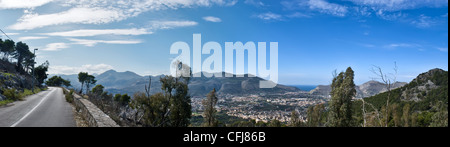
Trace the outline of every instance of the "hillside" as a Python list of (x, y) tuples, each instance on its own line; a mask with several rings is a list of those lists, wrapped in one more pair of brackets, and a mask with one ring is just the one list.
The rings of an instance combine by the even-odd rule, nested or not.
[[(410, 115), (417, 114), (416, 118), (410, 118), (417, 122), (416, 126), (420, 126), (424, 127), (429, 126), (433, 126), (432, 121), (436, 119), (436, 114), (440, 114), (447, 113), (446, 118), (448, 123), (448, 72), (441, 69), (433, 69), (429, 71), (419, 75), (413, 80), (409, 83), (400, 88), (396, 89), (391, 92), (391, 97), (389, 102), (391, 106), (395, 106), (395, 108), (389, 108), (394, 110), (391, 113), (397, 112), (395, 113), (399, 115), (403, 113), (406, 105), (410, 105), (410, 109), (405, 109), (410, 111)], [(365, 98), (365, 102), (369, 103), (379, 110), (382, 110), (386, 104), (388, 96), (388, 92), (384, 92), (371, 97)], [(361, 101), (357, 101), (354, 108), (355, 114), (358, 115), (362, 114), (361, 109), (362, 104)], [(371, 108), (367, 108), (368, 113), (375, 111)], [(393, 116), (391, 124), (390, 125), (394, 126), (395, 121)]]
[[(355, 88), (357, 91), (356, 98), (363, 98), (373, 96), (380, 93), (387, 91), (386, 85), (377, 81), (370, 81), (361, 85), (357, 85)], [(329, 97), (329, 93), (331, 92), (331, 86), (329, 85), (319, 85), (318, 87), (310, 91), (310, 94), (317, 95), (325, 97)], [(401, 87), (407, 84), (408, 83), (402, 82), (397, 82), (392, 85), (392, 87), (393, 89)]]
[(1, 101), (9, 99), (5, 95), (4, 97), (4, 92), (8, 90), (15, 89), (18, 93), (23, 91), (27, 89), (32, 89), (32, 78), (30, 75), (26, 74), (20, 74), (20, 73), (16, 71), (16, 66), (13, 64), (9, 62), (2, 60), (0, 60), (0, 101)]

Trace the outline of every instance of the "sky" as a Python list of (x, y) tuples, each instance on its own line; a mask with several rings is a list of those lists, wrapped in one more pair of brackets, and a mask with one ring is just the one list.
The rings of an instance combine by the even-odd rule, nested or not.
[[(170, 55), (170, 46), (177, 41), (187, 42), (192, 50), (193, 34), (202, 34), (202, 44), (211, 41), (218, 42), (224, 48), (225, 42), (278, 42), (279, 83), (290, 85), (322, 85), (331, 83), (333, 71), (342, 71), (351, 66), (355, 72), (355, 84), (362, 84), (377, 76), (369, 70), (374, 66), (379, 66), (387, 73), (392, 73), (396, 63), (398, 68), (397, 81), (409, 82), (419, 74), (434, 68), (448, 69), (448, 0), (0, 0), (0, 28), (16, 42), (21, 41), (29, 45), (31, 50), (38, 47), (36, 63), (50, 62), (49, 74), (75, 74), (81, 71), (98, 74), (111, 69), (119, 71), (132, 71), (142, 75), (151, 75), (168, 74), (170, 64), (177, 55)], [(0, 34), (1, 39), (7, 39), (6, 35)]]

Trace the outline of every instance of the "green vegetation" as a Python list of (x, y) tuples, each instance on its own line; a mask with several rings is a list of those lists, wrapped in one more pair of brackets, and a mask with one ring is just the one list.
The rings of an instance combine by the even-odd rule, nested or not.
[[(23, 100), (26, 96), (34, 94), (39, 92), (46, 88), (41, 86), (43, 82), (47, 77), (47, 73), (49, 64), (47, 61), (40, 66), (35, 69), (36, 79), (32, 79), (33, 75), (32, 75), (35, 62), (34, 60), (36, 56), (31, 52), (29, 47), (26, 43), (20, 42), (15, 43), (13, 40), (4, 40), (0, 39), (0, 52), (3, 56), (1, 64), (2, 64), (2, 69), (1, 76), (6, 77), (0, 81), (0, 85), (5, 89), (0, 90), (7, 100), (1, 102), (2, 105), (15, 101), (19, 100)], [(12, 62), (13, 59), (16, 59), (16, 62)], [(34, 89), (34, 92), (33, 92), (29, 89)], [(36, 80), (38, 82), (32, 82)], [(9, 85), (4, 85), (6, 83)]]
[(303, 127), (304, 125), (303, 121), (300, 119), (299, 114), (298, 112), (294, 110), (294, 111), (291, 112), (291, 120), (289, 125), (293, 127)]
[(324, 104), (320, 104), (315, 106), (310, 106), (307, 111), (307, 121), (308, 119), (307, 126), (310, 127), (316, 127), (323, 126), (325, 124), (326, 118), (325, 112), (325, 108)]
[(131, 97), (126, 94), (122, 95), (120, 94), (116, 94), (114, 97), (114, 101), (115, 101), (123, 105), (128, 105), (130, 103), (131, 99)]
[(206, 98), (202, 103), (205, 109), (204, 114), (203, 112), (204, 118), (204, 125), (202, 126), (209, 127), (217, 127), (219, 123), (215, 116), (217, 112), (217, 111), (215, 108), (216, 105), (218, 101), (218, 99), (216, 95), (216, 92), (215, 87), (207, 96)]
[[(35, 74), (34, 72), (37, 82), (38, 80), (38, 84), (41, 85), (45, 82), (43, 81), (48, 78), (48, 74), (46, 74), (48, 70), (49, 66), (49, 62), (47, 61), (43, 63), (42, 64), (35, 68)], [(63, 81), (66, 83), (62, 83), (65, 85), (67, 84), (66, 81)], [(69, 83), (70, 85), (70, 82)]]
[(20, 100), (19, 94), (15, 88), (11, 88), (13, 89), (7, 89), (3, 90), (3, 95), (10, 100), (11, 100), (15, 101)]
[(64, 85), (66, 87), (72, 86), (71, 85), (69, 80), (65, 80), (59, 76), (54, 76), (52, 77), (46, 81), (46, 85), (49, 86), (55, 86), (60, 87)]
[(4, 89), (2, 94), (9, 100), (16, 101), (20, 100), (21, 101), (27, 96), (35, 94), (40, 92), (44, 90), (46, 90), (46, 88), (35, 88), (34, 93), (31, 91), (33, 90), (25, 89), (22, 91), (20, 91), (14, 88), (10, 88), (12, 89)]
[[(366, 117), (374, 117), (373, 115), (380, 115), (380, 119), (378, 119), (367, 121), (370, 125), (368, 126), (381, 126), (377, 121), (388, 122), (387, 127), (427, 127), (448, 126), (448, 115), (448, 90), (448, 72), (440, 70), (434, 70), (420, 75), (414, 80), (405, 86), (391, 91), (391, 98), (389, 101), (390, 104), (388, 113), (381, 110), (386, 110), (387, 99), (388, 93), (383, 93), (364, 99), (365, 103), (374, 106), (372, 107), (366, 107), (366, 113), (372, 114)], [(362, 100), (357, 100), (353, 109), (356, 114), (353, 118), (357, 118), (356, 123), (360, 124), (364, 123), (364, 119), (362, 116)], [(428, 80), (435, 84), (433, 89), (428, 86)], [(420, 90), (418, 87), (429, 87)], [(375, 111), (380, 111), (383, 113), (378, 113)], [(418, 97), (415, 99), (412, 97)]]
[[(217, 112), (215, 116), (218, 121), (218, 127), (226, 127), (237, 126), (241, 126), (251, 121), (251, 120), (238, 117), (232, 116), (227, 115), (226, 112), (220, 111), (221, 112)], [(205, 118), (201, 115), (198, 114), (191, 117), (190, 123), (192, 127), (202, 127), (204, 123)]]
[(86, 92), (89, 92), (90, 86), (95, 85), (96, 81), (94, 76), (92, 75), (90, 75), (86, 72), (80, 72), (78, 75), (79, 82), (83, 85), (81, 85), (80, 93), (84, 93), (83, 92), (84, 85), (86, 88)]
[(74, 90), (70, 90), (70, 92), (65, 92), (65, 98), (67, 102), (72, 103), (73, 103), (74, 99), (73, 92), (74, 94)]
[(354, 81), (354, 71), (349, 67), (346, 72), (342, 72), (334, 78), (331, 86), (332, 90), (330, 93), (332, 97), (330, 103), (330, 111), (329, 115), (330, 119), (330, 126), (335, 127), (347, 127), (351, 125), (352, 117), (352, 99), (356, 93)]
[[(134, 99), (130, 103), (131, 108), (137, 110), (137, 113), (142, 113), (142, 119), (135, 119), (134, 122), (138, 125), (149, 127), (185, 127), (189, 126), (192, 113), (191, 110), (191, 99), (188, 93), (189, 90), (188, 85), (190, 78), (188, 77), (177, 77), (167, 76), (160, 79), (161, 83), (161, 88), (164, 92), (150, 95), (149, 89), (146, 85), (146, 93), (134, 93)], [(190, 67), (181, 63), (178, 63), (178, 72), (183, 73), (188, 73), (188, 75), (191, 75)], [(151, 82), (149, 82), (149, 88)]]
[[(444, 127), (448, 127), (448, 72), (438, 69), (434, 69), (422, 74), (408, 84), (400, 88), (391, 90), (371, 97), (352, 101), (351, 108), (351, 117), (346, 117), (348, 126), (357, 127)], [(334, 106), (336, 101), (335, 93), (332, 93), (333, 97), (331, 102), (329, 102), (328, 110), (322, 108), (323, 106), (318, 105), (308, 108), (308, 126), (316, 127), (317, 126), (328, 126), (327, 123), (331, 123), (330, 126), (335, 126), (334, 124), (333, 117), (346, 115), (336, 115), (342, 112), (342, 108), (348, 108), (348, 106), (342, 105), (340, 107)], [(336, 77), (333, 81), (333, 85), (337, 82)], [(340, 94), (338, 95), (345, 96), (346, 94)], [(341, 90), (339, 91), (343, 92), (346, 90)], [(344, 125), (336, 125), (340, 126)]]
[(5, 101), (0, 101), (0, 106), (6, 105), (15, 101), (11, 100), (3, 100)]

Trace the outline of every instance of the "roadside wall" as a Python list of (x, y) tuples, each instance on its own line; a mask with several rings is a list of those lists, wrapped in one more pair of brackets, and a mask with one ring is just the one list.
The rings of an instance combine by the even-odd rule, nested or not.
[(74, 99), (74, 103), (77, 111), (80, 112), (81, 110), (81, 114), (83, 118), (87, 122), (89, 127), (120, 127), (119, 125), (101, 110), (95, 105), (88, 100), (83, 98), (75, 93), (73, 93)]

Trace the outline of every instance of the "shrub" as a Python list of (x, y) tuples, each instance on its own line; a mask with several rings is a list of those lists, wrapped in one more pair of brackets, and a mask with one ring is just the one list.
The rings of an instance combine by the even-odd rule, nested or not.
[(2, 106), (13, 102), (15, 101), (9, 100), (2, 100), (4, 101), (0, 101), (0, 106)]
[(16, 89), (14, 88), (10, 89), (7, 89), (3, 90), (3, 95), (7, 98), (11, 100), (16, 101), (21, 99), (20, 95), (18, 94)]
[(65, 97), (67, 102), (72, 103), (73, 103), (74, 100), (73, 93), (75, 91), (71, 90), (70, 92), (66, 93)]
[[(19, 98), (23, 98), (27, 96), (35, 94), (31, 91), (33, 90), (25, 89), (24, 90), (24, 91), (20, 93), (19, 94)], [(36, 94), (38, 90), (39, 89), (35, 89)]]

